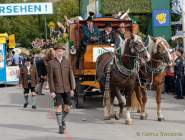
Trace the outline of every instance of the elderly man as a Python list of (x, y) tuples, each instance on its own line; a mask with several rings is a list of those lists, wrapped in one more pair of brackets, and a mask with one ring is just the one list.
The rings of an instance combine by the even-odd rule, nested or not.
[(68, 61), (64, 56), (65, 50), (65, 44), (61, 43), (57, 43), (54, 47), (55, 53), (55, 59), (49, 61), (48, 66), (48, 77), (50, 92), (51, 97), (54, 99), (55, 99), (56, 109), (56, 116), (59, 127), (59, 134), (63, 134), (65, 129), (66, 129), (65, 119), (69, 112), (71, 107), (71, 102), (70, 93), (72, 93), (75, 88), (74, 81), (71, 80), (74, 75), (73, 74), (72, 69), (69, 62)]

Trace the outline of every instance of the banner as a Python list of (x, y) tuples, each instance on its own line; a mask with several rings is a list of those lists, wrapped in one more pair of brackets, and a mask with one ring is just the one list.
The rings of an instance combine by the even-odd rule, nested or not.
[(19, 66), (10, 66), (6, 67), (6, 82), (18, 82), (19, 80)]
[(5, 60), (4, 56), (5, 58), (4, 53), (4, 48), (3, 44), (0, 44), (0, 69), (3, 69), (4, 67), (4, 58)]
[(173, 0), (172, 3), (172, 12), (177, 14), (181, 14), (182, 12), (182, 5), (183, 7), (182, 2), (184, 0)]
[(49, 14), (53, 14), (53, 6), (51, 2), (46, 2), (48, 3), (16, 3), (4, 4), (0, 4), (0, 16), (5, 16), (22, 15), (32, 15)]
[(112, 47), (106, 47), (102, 48), (98, 47), (97, 48), (93, 48), (93, 62), (97, 62), (96, 61), (98, 57), (99, 56), (106, 52), (111, 51), (109, 52), (114, 52), (114, 48)]
[(168, 10), (153, 10), (152, 17), (153, 15), (153, 23), (154, 27), (166, 26), (170, 26), (170, 11)]
[(0, 35), (0, 44), (5, 44), (6, 42), (6, 38), (5, 37), (1, 37)]
[(9, 37), (9, 48), (15, 48), (16, 47), (15, 38), (15, 34), (11, 34), (13, 35), (9, 35), (8, 39)]

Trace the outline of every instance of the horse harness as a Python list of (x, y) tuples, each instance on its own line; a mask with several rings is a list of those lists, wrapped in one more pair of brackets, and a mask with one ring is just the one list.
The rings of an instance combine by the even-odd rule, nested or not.
[[(157, 67), (156, 68), (151, 66), (150, 64), (146, 63), (144, 66), (144, 73), (141, 69), (140, 71), (143, 75), (147, 75), (151, 76), (151, 81), (150, 78), (146, 79), (147, 78), (140, 78), (140, 76), (138, 73), (138, 80), (140, 87), (144, 87), (144, 86), (148, 85), (151, 87), (149, 88), (150, 90), (152, 86), (154, 81), (153, 80), (155, 75), (157, 75), (165, 71), (166, 70), (166, 66), (162, 61), (154, 59), (151, 59), (156, 62), (160, 62), (161, 64)], [(143, 83), (145, 84), (143, 86), (141, 81), (141, 79), (142, 80), (147, 81)]]

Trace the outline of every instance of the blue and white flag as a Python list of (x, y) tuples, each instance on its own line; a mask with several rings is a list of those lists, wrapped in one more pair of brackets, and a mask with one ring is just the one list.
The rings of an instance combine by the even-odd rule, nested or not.
[(181, 14), (182, 12), (182, 6), (181, 8), (182, 4), (182, 0), (173, 0), (172, 3), (172, 12), (176, 14)]

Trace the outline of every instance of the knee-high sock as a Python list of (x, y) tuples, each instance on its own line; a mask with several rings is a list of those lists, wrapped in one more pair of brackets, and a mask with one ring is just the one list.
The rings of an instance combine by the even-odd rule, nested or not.
[(25, 101), (25, 103), (28, 103), (28, 95), (24, 95)]
[(68, 112), (65, 112), (63, 108), (61, 121), (63, 123), (65, 123), (65, 119), (68, 114)]
[(36, 106), (36, 95), (32, 95), (32, 106)]
[(62, 120), (61, 122), (62, 118), (62, 113), (60, 112), (56, 112), (56, 117), (58, 124), (59, 127), (62, 126)]

